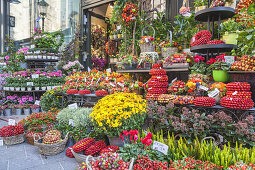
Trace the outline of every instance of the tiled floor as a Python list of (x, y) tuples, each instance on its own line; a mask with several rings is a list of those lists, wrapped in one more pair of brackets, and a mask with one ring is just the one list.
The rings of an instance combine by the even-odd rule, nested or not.
[[(53, 156), (49, 156), (45, 157), (40, 154), (38, 148), (35, 146), (30, 145), (25, 142), (25, 143), (9, 146), (3, 145), (5, 146), (0, 146), (0, 170), (74, 170), (76, 166), (77, 165), (78, 165), (74, 158), (70, 158), (66, 156), (65, 155), (65, 151), (57, 155)], [(9, 124), (6, 121), (0, 120), (0, 127), (2, 127)]]

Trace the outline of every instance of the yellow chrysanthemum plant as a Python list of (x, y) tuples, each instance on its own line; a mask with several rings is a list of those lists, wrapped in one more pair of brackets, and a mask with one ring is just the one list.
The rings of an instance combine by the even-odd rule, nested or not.
[(109, 95), (103, 98), (94, 106), (93, 111), (90, 115), (95, 126), (106, 135), (110, 137), (119, 136), (122, 131), (125, 130), (141, 129), (142, 125), (143, 126), (146, 115), (146, 108), (147, 104), (146, 100), (142, 98), (143, 97), (134, 93), (117, 93), (115, 94)]

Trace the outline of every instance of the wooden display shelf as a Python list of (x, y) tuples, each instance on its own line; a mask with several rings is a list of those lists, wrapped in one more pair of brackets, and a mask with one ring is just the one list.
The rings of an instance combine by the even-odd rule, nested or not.
[(235, 14), (235, 9), (234, 9), (230, 7), (214, 7), (212, 8), (207, 8), (203, 10), (201, 10), (196, 13), (195, 14), (195, 19), (202, 22), (207, 22), (209, 18), (209, 21), (215, 21), (224, 20), (233, 17)]
[[(133, 70), (118, 70), (115, 72), (120, 73), (149, 73), (150, 71), (150, 69), (145, 69), (147, 70), (143, 69), (145, 70), (141, 69), (137, 69)], [(187, 68), (174, 68), (172, 69), (163, 69), (167, 72), (186, 72), (190, 70)]]
[(237, 46), (233, 44), (207, 44), (205, 45), (200, 45), (191, 47), (190, 50), (191, 52), (204, 53), (211, 52), (209, 53), (213, 52), (215, 53), (224, 52), (229, 52), (234, 48)]

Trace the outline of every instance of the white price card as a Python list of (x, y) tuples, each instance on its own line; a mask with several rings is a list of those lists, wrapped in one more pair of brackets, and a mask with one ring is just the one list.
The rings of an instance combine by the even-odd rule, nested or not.
[(216, 87), (215, 90), (210, 92), (208, 95), (210, 97), (215, 97), (219, 95), (220, 92)]
[(3, 146), (3, 140), (0, 140), (0, 146)]
[(77, 103), (73, 103), (75, 104), (71, 104), (67, 107), (69, 107), (69, 109), (74, 110), (72, 109), (77, 109), (78, 107)]
[(92, 71), (91, 70), (88, 66), (88, 72)]
[(71, 119), (69, 119), (69, 125), (74, 126), (74, 121)]
[(33, 74), (32, 76), (32, 80), (33, 79), (39, 78), (39, 74)]
[(33, 82), (27, 82), (27, 86), (33, 86)]
[(205, 91), (208, 91), (210, 89), (204, 86), (200, 85), (199, 88)]
[(40, 105), (40, 101), (38, 100), (36, 100), (35, 103), (35, 105)]
[(145, 40), (148, 44), (149, 41), (148, 38), (145, 38)]
[(233, 96), (237, 94), (239, 92), (235, 91), (236, 92), (232, 93)]
[(14, 127), (15, 123), (15, 120), (13, 119), (9, 119), (8, 121), (8, 125), (13, 125)]
[(118, 82), (117, 84), (122, 87), (124, 87), (124, 84)]
[(84, 81), (87, 82), (87, 78), (85, 76)]
[(174, 79), (173, 79), (171, 83), (175, 83), (173, 82), (177, 81), (177, 77)]
[(153, 149), (161, 152), (166, 155), (167, 155), (168, 149), (169, 148), (168, 145), (166, 145), (157, 141), (154, 141), (152, 148)]
[(107, 68), (109, 69), (106, 69), (106, 72), (111, 73), (111, 68)]

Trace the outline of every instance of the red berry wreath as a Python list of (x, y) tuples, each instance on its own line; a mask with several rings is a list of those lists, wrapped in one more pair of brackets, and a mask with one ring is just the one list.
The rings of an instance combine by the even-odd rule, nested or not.
[(225, 42), (221, 40), (212, 40), (207, 43), (208, 44), (225, 44)]
[(114, 55), (118, 52), (117, 51), (116, 45), (114, 41), (111, 40), (107, 42), (105, 46), (105, 49), (108, 55)]
[(212, 36), (210, 32), (211, 31), (205, 30), (201, 30), (203, 31), (198, 31), (200, 32), (196, 33), (196, 35), (192, 37), (191, 44), (192, 48), (194, 46), (207, 44), (210, 40)]

